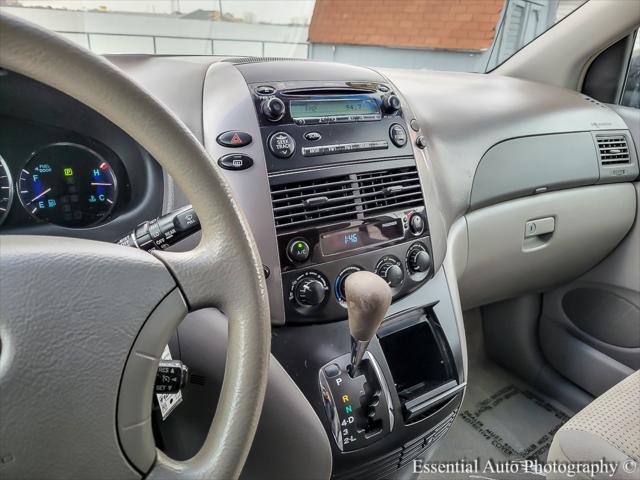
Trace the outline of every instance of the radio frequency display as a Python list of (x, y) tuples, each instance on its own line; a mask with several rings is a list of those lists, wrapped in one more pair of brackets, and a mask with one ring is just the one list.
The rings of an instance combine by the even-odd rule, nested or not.
[(356, 99), (348, 100), (327, 100), (311, 101), (301, 100), (291, 101), (290, 106), (291, 115), (293, 119), (298, 119), (320, 117), (325, 117), (380, 114), (379, 108), (375, 100), (371, 99)]

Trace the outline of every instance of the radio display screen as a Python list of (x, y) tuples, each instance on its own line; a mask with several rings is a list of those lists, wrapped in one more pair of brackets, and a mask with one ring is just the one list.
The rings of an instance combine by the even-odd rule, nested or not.
[(403, 227), (400, 219), (390, 221), (361, 225), (360, 226), (338, 231), (326, 233), (320, 235), (320, 244), (323, 255), (329, 255), (346, 252), (352, 250), (398, 239), (403, 237)]
[(316, 101), (310, 100), (294, 100), (290, 102), (290, 112), (293, 119), (299, 119), (320, 117), (324, 117), (379, 114), (380, 112), (377, 102), (372, 99), (338, 99), (336, 100), (320, 100)]

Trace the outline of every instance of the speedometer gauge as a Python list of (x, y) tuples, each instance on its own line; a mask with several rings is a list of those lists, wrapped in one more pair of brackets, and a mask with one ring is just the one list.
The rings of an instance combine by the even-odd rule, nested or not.
[(116, 178), (111, 167), (99, 154), (84, 146), (70, 143), (55, 143), (47, 146), (33, 154), (20, 173), (18, 184), (18, 195), (22, 204), (29, 213), (36, 218), (51, 223), (68, 227), (87, 227), (98, 223), (106, 218), (112, 211), (116, 201), (117, 191)]
[(13, 194), (13, 184), (10, 172), (3, 158), (0, 155), (0, 225), (2, 224), (8, 214), (12, 202)]

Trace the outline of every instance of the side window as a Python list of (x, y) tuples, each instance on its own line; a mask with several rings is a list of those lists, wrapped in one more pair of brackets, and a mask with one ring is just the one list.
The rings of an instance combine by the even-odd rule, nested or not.
[(620, 103), (623, 105), (636, 108), (640, 108), (640, 34), (636, 33), (636, 36), (630, 61), (627, 76), (624, 87)]

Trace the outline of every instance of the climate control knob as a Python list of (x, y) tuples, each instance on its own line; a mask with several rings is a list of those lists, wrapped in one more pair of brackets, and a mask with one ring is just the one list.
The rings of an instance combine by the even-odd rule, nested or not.
[(326, 294), (326, 288), (320, 280), (312, 278), (304, 278), (296, 285), (295, 292), (295, 300), (300, 306), (311, 307), (319, 305), (324, 301)]
[(428, 272), (431, 267), (431, 260), (430, 256), (425, 247), (421, 244), (417, 244), (412, 246), (409, 252), (408, 257), (408, 266), (410, 271), (414, 273), (423, 273)]
[(381, 258), (376, 267), (376, 273), (386, 281), (390, 287), (395, 288), (399, 287), (402, 283), (404, 279), (404, 273), (400, 262), (397, 258), (390, 256)]
[(269, 121), (275, 122), (283, 118), (285, 111), (285, 105), (283, 101), (276, 97), (271, 98), (266, 100), (262, 103), (262, 111)]

